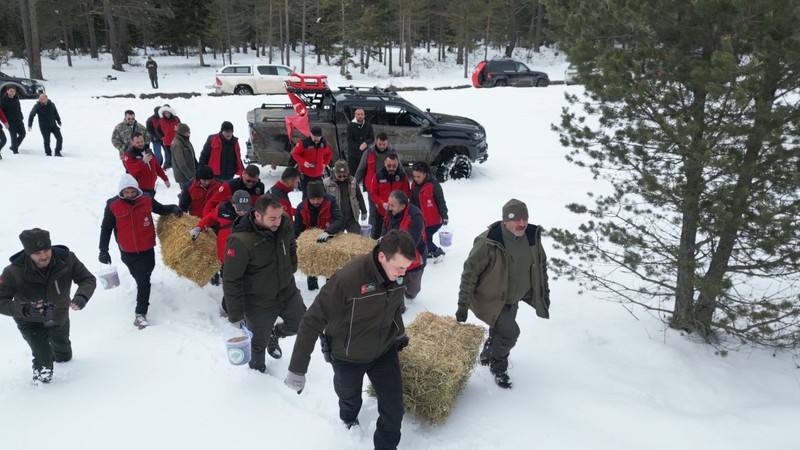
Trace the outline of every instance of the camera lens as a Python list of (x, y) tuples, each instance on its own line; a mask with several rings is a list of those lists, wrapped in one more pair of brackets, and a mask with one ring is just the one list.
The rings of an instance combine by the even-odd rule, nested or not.
[(48, 328), (56, 326), (56, 310), (55, 305), (51, 303), (45, 304), (43, 319), (44, 319), (44, 326)]

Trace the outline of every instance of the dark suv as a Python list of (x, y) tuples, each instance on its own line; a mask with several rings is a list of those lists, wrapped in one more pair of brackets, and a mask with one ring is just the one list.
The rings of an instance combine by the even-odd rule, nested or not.
[(44, 86), (37, 81), (32, 79), (14, 77), (1, 72), (0, 73), (0, 96), (4, 95), (6, 90), (10, 87), (14, 87), (15, 88), (20, 99), (34, 99), (45, 92)]
[[(472, 162), (483, 163), (488, 157), (488, 148), (484, 127), (475, 121), (464, 117), (435, 113), (417, 108), (395, 92), (378, 88), (340, 87), (338, 91), (322, 90), (298, 90), (290, 87), (289, 91), (301, 98), (306, 105), (310, 124), (320, 126), (326, 139), (333, 148), (334, 154), (342, 158), (347, 158), (346, 128), (349, 122), (353, 120), (355, 110), (363, 109), (375, 132), (387, 132), (390, 144), (399, 154), (405, 166), (423, 160), (432, 166), (440, 180), (467, 178), (471, 175)], [(293, 142), (302, 137), (296, 129), (291, 136), (287, 133), (286, 117), (296, 115), (292, 105), (264, 105), (249, 111), (247, 115), (250, 131), (250, 138), (247, 143), (247, 161), (261, 164), (284, 165), (290, 164), (290, 152)]]
[(500, 87), (504, 86), (525, 87), (545, 87), (549, 85), (550, 81), (547, 74), (543, 72), (535, 71), (530, 70), (525, 64), (511, 59), (496, 59), (498, 60), (483, 61), (478, 64), (473, 72), (472, 79), (473, 84), (476, 88), (487, 87)]

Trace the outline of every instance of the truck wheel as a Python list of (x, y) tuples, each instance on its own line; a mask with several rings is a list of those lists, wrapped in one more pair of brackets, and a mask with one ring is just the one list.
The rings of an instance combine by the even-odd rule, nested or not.
[(246, 85), (240, 85), (242, 86), (237, 86), (235, 90), (234, 89), (234, 94), (239, 95), (253, 95), (253, 91), (252, 88)]
[(495, 83), (495, 87), (506, 87), (508, 84), (506, 80), (499, 80)]
[(536, 87), (546, 87), (550, 84), (543, 78), (539, 78), (536, 83)]
[(440, 182), (443, 182), (452, 179), (462, 179), (471, 177), (472, 164), (469, 158), (462, 154), (453, 154), (446, 159), (437, 167), (437, 177)]

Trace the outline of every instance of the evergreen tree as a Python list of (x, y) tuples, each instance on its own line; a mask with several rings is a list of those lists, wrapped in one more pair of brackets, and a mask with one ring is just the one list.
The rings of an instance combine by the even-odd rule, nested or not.
[(564, 145), (571, 148), (568, 159), (611, 184), (610, 194), (593, 195), (593, 205), (569, 204), (569, 209), (588, 218), (576, 232), (558, 228), (550, 232), (568, 258), (554, 261), (563, 274), (580, 279), (588, 289), (612, 292), (618, 300), (637, 304), (657, 313), (674, 328), (698, 333), (709, 342), (717, 342), (721, 330), (748, 342), (772, 346), (796, 346), (799, 341), (800, 205), (797, 121), (800, 117), (796, 94), (800, 81), (800, 11), (795, 0), (664, 0), (659, 2), (610, 0), (601, 3), (576, 0), (545, 0), (551, 33), (577, 66), (587, 89), (585, 97), (570, 96), (557, 129)]

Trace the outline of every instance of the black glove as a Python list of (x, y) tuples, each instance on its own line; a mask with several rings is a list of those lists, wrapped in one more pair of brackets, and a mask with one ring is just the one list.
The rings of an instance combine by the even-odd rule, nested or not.
[(78, 294), (72, 299), (71, 303), (72, 303), (78, 306), (78, 308), (82, 310), (86, 305), (88, 301), (88, 300), (85, 296)]
[(184, 213), (182, 209), (179, 206), (175, 205), (172, 208), (172, 213), (176, 216), (180, 218), (183, 214)]
[(105, 264), (111, 264), (111, 259), (110, 255), (108, 251), (100, 251), (98, 259), (100, 263)]
[(30, 318), (39, 318), (43, 316), (44, 306), (44, 300), (39, 301), (34, 303), (33, 302), (27, 303), (23, 305), (22, 312), (23, 317)]
[(459, 306), (455, 315), (457, 322), (458, 322), (462, 323), (467, 321), (468, 316), (468, 309), (466, 306), (460, 305)]
[(442, 220), (442, 224), (443, 226), (447, 226), (449, 222), (450, 221), (446, 218)]
[(395, 346), (397, 351), (399, 352), (403, 350), (409, 343), (409, 337), (404, 333), (395, 338)]

